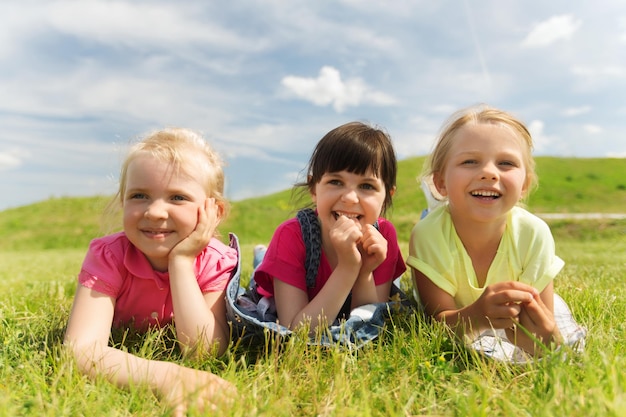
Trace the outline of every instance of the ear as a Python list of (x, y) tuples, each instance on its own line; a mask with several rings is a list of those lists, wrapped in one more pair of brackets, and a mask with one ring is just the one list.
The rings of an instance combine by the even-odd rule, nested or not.
[(523, 186), (521, 190), (520, 200), (524, 200), (528, 195), (529, 190), (530, 186), (530, 181), (527, 177), (526, 179)]
[(315, 204), (317, 204), (317, 198), (315, 190), (315, 187), (309, 189), (309, 193), (311, 197), (312, 202)]
[(316, 189), (315, 185), (311, 186), (312, 177), (313, 176), (309, 175), (307, 177), (307, 188), (309, 189), (309, 193), (314, 204), (315, 202), (316, 204)]
[(223, 219), (225, 211), (225, 202), (219, 199), (216, 199), (215, 201), (215, 205), (217, 213), (216, 212), (218, 221), (220, 221)]
[(441, 196), (446, 197), (447, 195), (447, 191), (445, 182), (441, 173), (437, 172), (433, 174), (433, 183), (437, 191)]
[(396, 191), (396, 186), (393, 186), (389, 192), (390, 197), (393, 197)]

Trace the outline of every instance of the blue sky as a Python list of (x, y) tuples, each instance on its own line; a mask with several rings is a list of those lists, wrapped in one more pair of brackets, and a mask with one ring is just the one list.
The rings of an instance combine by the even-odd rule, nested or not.
[(316, 142), (331, 128), (356, 119), (385, 127), (393, 139), (400, 159), (428, 153), (439, 127), (453, 111), (481, 101), (511, 111), (525, 121), (536, 139), (535, 155), (626, 158), (626, 7), (622, 0), (605, 0), (601, 3), (576, 0), (439, 0), (372, 0), (314, 1), (293, 0), (231, 1), (64, 1), (8, 0), (0, 3), (0, 210), (55, 197), (112, 194), (116, 188), (118, 168), (127, 145), (145, 132), (168, 126), (182, 126), (201, 131), (227, 159), (227, 195), (232, 201), (288, 188), (298, 179)]

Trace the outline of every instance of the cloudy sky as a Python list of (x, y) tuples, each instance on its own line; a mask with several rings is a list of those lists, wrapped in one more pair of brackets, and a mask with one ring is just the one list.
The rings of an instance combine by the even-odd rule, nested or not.
[(400, 159), (428, 153), (438, 129), (452, 111), (481, 101), (512, 111), (529, 125), (536, 142), (536, 155), (626, 157), (626, 4), (621, 0), (602, 0), (602, 4), (579, 0), (360, 0), (134, 1), (81, 0), (77, 1), (5, 0), (0, 5), (0, 210), (54, 197), (111, 194), (115, 191), (118, 168), (127, 145), (143, 133), (165, 126), (182, 126), (201, 131), (227, 159), (227, 197), (236, 200), (289, 188), (305, 166), (314, 144), (329, 130), (347, 121), (362, 120), (384, 127), (392, 136)]

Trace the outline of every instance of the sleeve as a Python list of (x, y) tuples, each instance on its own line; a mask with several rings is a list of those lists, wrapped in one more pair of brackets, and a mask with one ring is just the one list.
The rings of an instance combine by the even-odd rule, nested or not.
[(197, 276), (197, 280), (202, 293), (215, 292), (222, 292), (226, 287), (233, 271), (236, 267), (238, 262), (238, 254), (236, 250), (224, 244), (214, 237), (209, 244), (196, 259)]
[(263, 260), (255, 272), (254, 279), (263, 295), (273, 295), (273, 279), (275, 278), (307, 292), (305, 264), (306, 251), (299, 225), (296, 219), (292, 219), (280, 225), (276, 230), (271, 240)]
[(115, 253), (110, 247), (105, 239), (96, 239), (91, 242), (78, 277), (78, 281), (81, 285), (117, 299), (123, 282), (123, 255)]
[(520, 277), (520, 281), (532, 285), (541, 292), (556, 276), (560, 272), (564, 265), (564, 261), (556, 255), (555, 242), (548, 225), (541, 219), (535, 218), (532, 224), (525, 227), (523, 233), (520, 233), (520, 240), (519, 244), (522, 267), (522, 273)]
[(385, 219), (379, 219), (380, 232), (387, 242), (387, 257), (379, 267), (373, 272), (375, 285), (379, 285), (399, 277), (406, 271), (406, 266), (400, 250), (397, 238), (397, 234), (395, 228), (391, 222)]
[[(446, 238), (449, 233), (445, 220), (445, 210), (440, 207), (418, 222), (413, 228), (410, 236), (409, 249), (409, 255), (407, 259), (407, 265), (419, 271), (427, 277), (437, 286), (452, 296), (456, 295), (458, 288), (458, 284), (454, 278), (455, 268), (455, 254)], [(457, 257), (462, 256), (458, 253)]]

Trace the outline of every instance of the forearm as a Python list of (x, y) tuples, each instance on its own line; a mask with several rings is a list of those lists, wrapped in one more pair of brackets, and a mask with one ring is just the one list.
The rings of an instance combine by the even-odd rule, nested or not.
[(365, 271), (361, 270), (357, 279), (352, 289), (351, 306), (352, 309), (367, 304), (381, 302), (387, 300), (379, 300), (372, 272), (370, 271)]
[(531, 334), (528, 330), (523, 329), (519, 326), (515, 326), (506, 330), (507, 337), (509, 341), (522, 349), (526, 352), (534, 356), (541, 356), (547, 350), (560, 346), (563, 342), (562, 336), (556, 324), (552, 330), (543, 335), (535, 334)]
[(126, 387), (138, 385), (145, 385), (162, 394), (166, 391), (163, 385), (179, 365), (167, 362), (148, 360), (98, 342), (81, 345), (65, 342), (72, 353), (81, 372), (95, 379), (99, 376), (103, 376), (112, 383), (120, 387)]
[(433, 318), (446, 324), (455, 334), (459, 340), (472, 340), (478, 336), (483, 331), (490, 328), (488, 317), (480, 318), (472, 311), (472, 305), (458, 309), (452, 309), (440, 311), (432, 314)]
[(228, 331), (225, 327), (225, 320), (218, 320), (206, 301), (198, 285), (192, 264), (185, 262), (170, 262), (170, 284), (177, 337), (180, 344), (187, 348), (199, 348), (203, 351), (211, 350), (218, 342), (217, 353), (221, 354), (225, 350)]
[(237, 395), (236, 388), (226, 381), (209, 372), (185, 367), (174, 363), (144, 359), (97, 342), (80, 346), (65, 342), (75, 356), (80, 371), (95, 379), (99, 376), (103, 376), (112, 383), (122, 388), (137, 386), (146, 386), (154, 392), (172, 408), (173, 415), (180, 416), (186, 415), (186, 411), (189, 405), (193, 405), (197, 410), (213, 410), (217, 405), (224, 406), (231, 404)]
[(324, 286), (316, 296), (299, 312), (295, 316), (291, 321), (289, 327), (293, 329), (305, 324), (309, 324), (311, 331), (315, 331), (319, 325), (326, 327), (334, 321), (338, 315), (353, 287), (358, 271), (355, 267), (347, 266), (338, 266), (333, 272)]

